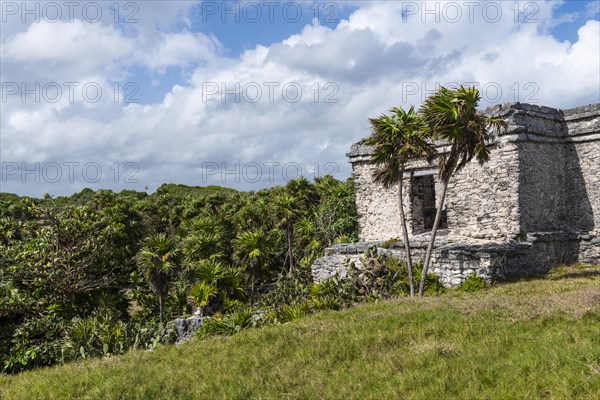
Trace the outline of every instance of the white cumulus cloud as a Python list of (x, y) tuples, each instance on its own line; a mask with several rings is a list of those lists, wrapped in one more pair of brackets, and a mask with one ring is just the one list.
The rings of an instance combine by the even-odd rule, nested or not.
[[(146, 104), (126, 104), (115, 102), (110, 91), (93, 105), (80, 97), (73, 102), (22, 102), (16, 95), (2, 106), (2, 160), (27, 161), (58, 161), (135, 162), (139, 167), (137, 187), (111, 182), (97, 183), (109, 187), (142, 189), (146, 184), (155, 189), (162, 181), (195, 184), (213, 183), (249, 189), (273, 184), (269, 182), (244, 182), (242, 176), (201, 175), (206, 163), (226, 163), (229, 169), (236, 163), (281, 163), (276, 169), (280, 183), (284, 163), (298, 163), (310, 177), (309, 163), (326, 173), (325, 166), (334, 163), (340, 178), (350, 174), (345, 155), (351, 143), (368, 134), (367, 119), (396, 106), (418, 106), (437, 84), (473, 82), (485, 90), (482, 107), (497, 102), (526, 101), (560, 108), (600, 101), (600, 22), (592, 17), (579, 28), (576, 42), (556, 40), (549, 29), (558, 19), (556, 2), (537, 2), (536, 23), (516, 22), (511, 2), (501, 2), (502, 19), (490, 23), (476, 8), (472, 22), (464, 8), (461, 21), (449, 21), (448, 2), (439, 2), (439, 15), (407, 14), (406, 2), (357, 2), (357, 9), (334, 29), (313, 23), (283, 41), (246, 50), (238, 57), (226, 57), (217, 37), (190, 31), (189, 8), (183, 7), (169, 18), (179, 21), (176, 30), (150, 33), (142, 28), (134, 34), (105, 25), (79, 23), (31, 26), (22, 32), (3, 37), (3, 59), (12, 80), (29, 79), (32, 72), (39, 79), (69, 78), (83, 82), (96, 81), (106, 86), (135, 67), (167, 76), (169, 67), (181, 68), (186, 75), (157, 101)], [(69, 193), (93, 184), (81, 181), (44, 186), (26, 185), (14, 180), (5, 183), (8, 190), (40, 194), (48, 190), (57, 193)], [(168, 19), (162, 19), (163, 26), (170, 26)]]

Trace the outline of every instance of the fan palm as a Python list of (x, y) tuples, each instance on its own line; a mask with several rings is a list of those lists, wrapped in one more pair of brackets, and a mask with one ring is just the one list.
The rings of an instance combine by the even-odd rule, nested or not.
[(279, 195), (275, 198), (275, 203), (278, 210), (278, 215), (280, 218), (280, 227), (284, 228), (287, 246), (287, 253), (286, 258), (289, 263), (289, 275), (291, 275), (295, 268), (293, 249), (294, 237), (294, 222), (297, 216), (298, 201), (295, 197), (284, 192)]
[(2, 217), (0, 220), (0, 244), (5, 243), (6, 244), (10, 242), (18, 236), (18, 225), (16, 221), (10, 217)]
[(478, 112), (477, 107), (481, 98), (478, 89), (472, 87), (466, 88), (462, 87), (455, 89), (449, 89), (442, 87), (435, 93), (426, 99), (420, 111), (427, 126), (429, 134), (433, 140), (438, 140), (449, 146), (449, 150), (439, 156), (439, 176), (441, 183), (441, 191), (431, 236), (425, 259), (418, 295), (423, 296), (425, 282), (430, 262), (436, 235), (439, 227), (449, 181), (454, 174), (459, 171), (474, 158), (481, 164), (488, 162), (490, 153), (488, 145), (499, 131), (506, 127), (506, 122), (499, 118), (488, 117)]
[(210, 259), (218, 260), (224, 258), (224, 240), (225, 232), (218, 215), (210, 214), (194, 219), (190, 224), (190, 231), (183, 244), (183, 253), (187, 263), (192, 263), (199, 260)]
[(249, 270), (251, 281), (251, 290), (254, 295), (255, 284), (265, 263), (268, 259), (273, 250), (273, 246), (268, 234), (260, 229), (256, 229), (241, 233), (234, 243), (235, 255), (238, 260), (243, 263), (247, 263)]
[(418, 113), (411, 107), (408, 111), (398, 108), (393, 108), (390, 115), (384, 115), (369, 120), (372, 128), (372, 135), (362, 142), (367, 145), (372, 146), (371, 161), (377, 168), (374, 172), (373, 177), (375, 181), (381, 183), (386, 189), (398, 185), (398, 202), (401, 226), (405, 246), (410, 292), (411, 297), (414, 297), (415, 289), (411, 252), (403, 203), (403, 180), (406, 161), (410, 158), (419, 157), (425, 157), (430, 158), (434, 153), (434, 149), (427, 141), (423, 133), (425, 125)]
[(144, 246), (137, 255), (137, 263), (147, 280), (153, 293), (158, 296), (160, 318), (162, 322), (164, 315), (164, 301), (168, 294), (168, 286), (170, 275), (175, 268), (179, 259), (179, 251), (173, 240), (169, 238), (166, 234), (157, 234), (148, 238)]
[(190, 299), (196, 307), (200, 307), (201, 308), (207, 305), (211, 298), (218, 294), (218, 289), (203, 281), (198, 281), (195, 285), (191, 287), (189, 295)]

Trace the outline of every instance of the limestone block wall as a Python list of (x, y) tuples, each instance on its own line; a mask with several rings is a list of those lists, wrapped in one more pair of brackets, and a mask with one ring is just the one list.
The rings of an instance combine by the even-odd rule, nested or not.
[[(451, 235), (466, 236), (483, 239), (505, 239), (513, 237), (519, 233), (518, 185), (519, 147), (500, 137), (493, 147), (490, 161), (482, 167), (476, 162), (472, 162), (451, 180), (448, 190), (445, 207), (447, 216), (447, 224)], [(370, 151), (367, 147), (355, 144), (348, 155), (353, 168), (359, 224), (359, 238), (364, 241), (385, 240), (401, 236), (397, 194), (397, 188), (385, 189), (380, 185), (373, 182), (372, 175), (375, 169), (369, 162)], [(419, 234), (424, 230), (415, 228), (422, 223), (422, 215), (416, 214), (412, 206), (413, 200), (413, 178), (405, 178), (404, 202), (410, 234)], [(433, 175), (435, 182), (435, 191), (440, 194), (440, 185), (435, 164), (430, 165), (423, 160), (411, 160), (407, 165), (407, 174), (412, 176)], [(497, 115), (510, 115), (513, 110), (510, 106), (496, 107), (491, 112)], [(443, 146), (439, 146), (438, 151), (444, 151)], [(519, 126), (513, 126), (512, 131), (517, 130)], [(436, 195), (436, 203), (440, 199)]]
[(563, 112), (568, 134), (568, 143), (566, 150), (572, 163), (568, 166), (567, 175), (568, 179), (567, 202), (570, 212), (568, 216), (570, 223), (580, 231), (591, 231), (600, 236), (600, 104), (595, 104), (562, 111)]
[[(474, 161), (451, 179), (448, 190), (446, 208), (449, 234), (454, 236), (506, 241), (530, 232), (575, 231), (591, 231), (597, 234), (600, 226), (600, 103), (563, 111), (547, 107), (516, 103), (490, 107), (486, 114), (505, 118), (509, 127), (492, 143), (490, 161), (483, 166)], [(361, 241), (385, 240), (401, 236), (397, 197), (397, 188), (385, 189), (372, 181), (373, 166), (369, 164), (369, 148), (355, 144), (348, 155), (353, 166)], [(421, 233), (422, 215), (417, 215), (413, 209), (412, 178), (406, 177), (405, 182), (404, 204), (411, 235)], [(407, 166), (408, 173), (415, 176), (430, 174), (435, 175), (436, 191), (440, 192), (435, 165), (429, 165), (422, 160), (411, 160)], [(444, 152), (441, 144), (437, 150)]]
[[(490, 241), (478, 244), (455, 243), (447, 238), (437, 241), (433, 254), (431, 272), (439, 277), (443, 285), (448, 287), (458, 285), (473, 273), (484, 278), (488, 283), (514, 277), (545, 273), (551, 268), (559, 264), (577, 262), (600, 263), (600, 254), (596, 251), (600, 245), (600, 236), (560, 233), (542, 233), (528, 234), (525, 241), (496, 242)], [(314, 281), (322, 281), (336, 276), (343, 278), (348, 276), (351, 262), (361, 268), (361, 260), (367, 250), (376, 249), (379, 255), (404, 259), (406, 255), (403, 243), (398, 242), (390, 246), (379, 242), (365, 242), (361, 243), (337, 245), (326, 249), (326, 255), (315, 262), (311, 268)], [(416, 240), (411, 243), (413, 260), (423, 259), (427, 245), (426, 240)]]
[[(398, 203), (398, 190), (397, 186), (387, 189), (380, 184), (374, 182), (372, 176), (376, 169), (370, 162), (370, 148), (355, 143), (348, 155), (352, 164), (352, 174), (354, 182), (359, 231), (359, 240), (364, 241), (371, 241), (386, 240), (392, 238), (398, 238), (402, 236)], [(410, 162), (410, 170), (405, 174), (404, 185), (403, 202), (409, 231), (412, 235), (411, 224), (414, 217), (411, 212), (411, 172), (429, 170), (431, 174), (437, 174), (430, 165), (420, 159)]]
[[(400, 220), (398, 208), (398, 193), (397, 188), (384, 189), (382, 186), (373, 182), (372, 177), (375, 168), (366, 161), (358, 161), (353, 164), (353, 177), (354, 181), (360, 240), (364, 241), (381, 240), (401, 236)], [(405, 200), (405, 209), (408, 210), (408, 200)], [(408, 199), (408, 195), (404, 197)]]
[(595, 263), (600, 263), (600, 104), (596, 104), (563, 111), (565, 122), (567, 126), (569, 144), (566, 150), (571, 154), (570, 158), (576, 161), (571, 166), (568, 173), (569, 183), (567, 202), (569, 212), (568, 217), (571, 223), (579, 233), (577, 244), (580, 262)]
[(565, 165), (565, 147), (563, 143), (520, 142), (519, 149), (520, 166), (518, 178), (519, 184), (519, 202), (521, 231), (526, 232), (538, 232), (559, 231), (564, 229), (566, 224), (566, 205), (567, 183)]
[[(446, 200), (448, 232), (437, 239), (432, 261), (432, 270), (446, 286), (457, 285), (474, 271), (488, 281), (545, 272), (554, 265), (573, 262), (600, 263), (600, 104), (561, 110), (519, 103), (491, 107), (486, 113), (506, 119), (509, 128), (491, 144), (491, 160), (482, 167), (473, 162), (451, 179)], [(384, 248), (381, 242), (401, 236), (397, 187), (386, 189), (372, 181), (374, 167), (369, 163), (370, 153), (368, 148), (355, 144), (348, 155), (353, 168), (361, 243), (336, 246), (326, 250), (326, 256), (316, 261), (312, 269), (314, 278), (319, 281), (335, 275), (346, 276), (350, 262), (358, 262), (366, 250), (375, 247), (381, 255), (405, 258), (402, 243)], [(427, 237), (419, 236), (426, 219), (420, 211), (432, 203), (424, 199), (431, 194), (431, 179), (417, 179), (424, 176), (433, 176), (435, 193), (441, 192), (436, 168), (422, 160), (409, 160), (403, 202), (405, 208), (414, 259), (424, 258)], [(444, 146), (440, 143), (437, 151), (444, 152)]]
[[(531, 261), (531, 243), (497, 243), (491, 242), (484, 245), (471, 245), (452, 243), (442, 240), (434, 251), (430, 273), (437, 275), (444, 286), (448, 287), (458, 285), (473, 273), (484, 278), (489, 283), (518, 274), (536, 273), (546, 271), (551, 264), (545, 261), (537, 264), (538, 269), (528, 271), (527, 267)], [(312, 276), (315, 281), (320, 282), (336, 276), (340, 278), (347, 278), (352, 263), (359, 268), (363, 268), (361, 261), (365, 256), (365, 251), (375, 249), (380, 256), (405, 259), (406, 255), (402, 242), (397, 243), (391, 247), (383, 247), (380, 241), (364, 243), (334, 246), (326, 250), (326, 255), (315, 262), (312, 266)], [(413, 259), (423, 259), (428, 244), (424, 241), (411, 244)]]
[(529, 105), (522, 105), (513, 118), (520, 127), (518, 131), (519, 135), (514, 140), (519, 143), (519, 157), (520, 161), (519, 176), (519, 203), (521, 219), (521, 231), (526, 232), (538, 232), (559, 231), (565, 228), (566, 209), (566, 165), (564, 139), (566, 132), (566, 128), (559, 110)]
[(581, 232), (598, 231), (598, 217), (600, 204), (598, 187), (600, 178), (600, 104), (585, 106), (563, 111), (521, 103), (507, 120), (518, 128), (513, 131), (513, 141), (519, 145), (519, 205), (521, 220), (521, 228), (523, 232), (556, 232), (560, 231)]
[(499, 142), (492, 148), (490, 161), (482, 166), (475, 161), (471, 163), (450, 180), (446, 202), (448, 221), (448, 228), (451, 235), (471, 237), (481, 239), (506, 240), (515, 237), (519, 232), (520, 211), (518, 207), (518, 170), (519, 166), (518, 147), (509, 142)]
[[(518, 148), (508, 143), (501, 143), (495, 147), (493, 159), (482, 167), (474, 162), (452, 179), (449, 186), (445, 205), (448, 229), (452, 235), (473, 237), (483, 239), (505, 239), (517, 235), (519, 231), (518, 196), (518, 180), (515, 172), (518, 168)], [(381, 241), (402, 236), (398, 205), (398, 187), (386, 189), (371, 180), (375, 169), (368, 161), (368, 156), (353, 155), (352, 158), (357, 210), (359, 221), (359, 236), (362, 241)], [(413, 208), (413, 203), (419, 204), (419, 198), (416, 202), (413, 183), (417, 180), (410, 173), (417, 175), (427, 174), (433, 176), (436, 193), (440, 193), (440, 184), (436, 170), (422, 161), (409, 163), (410, 170), (406, 175), (404, 182), (404, 206), (410, 235), (422, 233), (423, 218), (419, 207)], [(364, 147), (360, 151), (368, 152)], [(436, 203), (440, 199), (436, 195)], [(355, 148), (355, 154), (360, 150)]]
[[(500, 225), (492, 228), (490, 233), (473, 223), (462, 231), (463, 235), (497, 239), (511, 240), (520, 234), (535, 231), (554, 231), (563, 229), (565, 221), (565, 202), (566, 188), (564, 139), (566, 130), (561, 111), (547, 107), (516, 103), (511, 103), (490, 108), (486, 112), (490, 115), (501, 117), (507, 122), (508, 127), (497, 139), (489, 162), (482, 167), (484, 171), (488, 170), (493, 175), (499, 174), (493, 184), (494, 193), (489, 193), (492, 210), (496, 199), (500, 201), (495, 212), (483, 215), (482, 220), (488, 225)], [(474, 210), (465, 210), (460, 217), (472, 214)]]
[(577, 243), (578, 261), (583, 263), (596, 264), (600, 264), (600, 233), (596, 232), (583, 234), (578, 237)]

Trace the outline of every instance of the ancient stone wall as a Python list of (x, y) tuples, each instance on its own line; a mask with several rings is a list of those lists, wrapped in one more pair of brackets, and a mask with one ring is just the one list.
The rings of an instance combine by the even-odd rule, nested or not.
[[(434, 251), (430, 273), (437, 275), (443, 285), (447, 287), (458, 285), (473, 273), (484, 278), (489, 283), (510, 277), (544, 272), (556, 263), (555, 253), (562, 254), (560, 250), (555, 250), (547, 245), (553, 246), (555, 242), (542, 242), (535, 247), (530, 243), (521, 242), (474, 244), (455, 243), (442, 239)], [(326, 255), (315, 262), (312, 267), (313, 279), (318, 282), (337, 277), (344, 278), (348, 276), (351, 263), (361, 268), (367, 250), (375, 249), (379, 255), (405, 259), (406, 253), (403, 244), (399, 242), (391, 246), (384, 245), (380, 242), (370, 242), (357, 244), (339, 245), (326, 249)], [(415, 241), (411, 246), (411, 252), (414, 259), (423, 259), (427, 245), (426, 241)], [(535, 268), (530, 268), (533, 257), (538, 261)]]
[[(600, 224), (600, 104), (562, 111), (546, 107), (515, 103), (491, 107), (486, 112), (490, 115), (503, 117), (509, 126), (492, 144), (490, 161), (481, 167), (475, 160), (451, 179), (446, 200), (447, 223), (450, 235), (482, 239), (507, 241), (528, 232), (575, 231), (597, 231)], [(349, 156), (353, 166), (361, 241), (385, 240), (401, 236), (398, 211), (397, 188), (386, 189), (372, 181), (373, 166), (369, 165), (369, 149), (355, 144)], [(422, 160), (411, 160), (407, 166), (407, 175), (413, 176), (405, 179), (404, 203), (410, 235), (425, 232), (421, 208), (422, 180), (416, 179), (426, 174), (435, 176), (436, 190), (439, 194), (439, 183), (434, 165), (429, 165)], [(443, 145), (437, 148), (443, 153)]]
[(448, 218), (448, 228), (451, 235), (471, 237), (482, 239), (507, 240), (516, 236), (520, 230), (519, 223), (520, 217), (518, 205), (518, 147), (511, 143), (500, 142), (492, 147), (491, 161), (481, 166), (474, 160), (450, 180), (446, 203)]
[[(600, 263), (600, 104), (561, 110), (527, 104), (513, 103), (488, 108), (486, 114), (506, 119), (508, 127), (491, 145), (491, 160), (482, 167), (473, 161), (450, 180), (446, 202), (446, 213), (448, 228), (436, 245), (432, 261), (432, 272), (438, 275), (446, 286), (458, 284), (473, 272), (490, 280), (544, 272), (553, 265), (573, 262)], [(380, 246), (384, 240), (401, 237), (397, 187), (386, 189), (372, 180), (374, 168), (369, 162), (370, 148), (355, 144), (348, 155), (353, 167), (361, 243), (334, 247), (313, 265), (314, 279), (321, 280), (336, 274), (345, 276), (350, 261), (357, 262), (364, 251), (374, 246), (383, 254), (404, 258), (404, 250), (401, 243), (391, 249)], [(404, 203), (414, 259), (423, 258), (427, 236), (422, 235), (431, 216), (422, 211), (431, 208), (431, 183), (433, 178), (436, 194), (440, 192), (440, 184), (435, 166), (427, 164), (424, 160), (409, 160), (404, 183)], [(445, 152), (444, 145), (440, 144), (437, 151)]]
[(596, 104), (563, 111), (568, 133), (568, 142), (566, 149), (570, 162), (567, 168), (568, 184), (567, 195), (567, 204), (569, 223), (576, 231), (592, 231), (600, 235), (600, 104)]
[[(518, 183), (519, 156), (517, 146), (501, 138), (492, 146), (491, 161), (482, 167), (475, 161), (468, 165), (450, 181), (446, 201), (447, 226), (452, 235), (466, 236), (484, 239), (506, 239), (519, 234)], [(355, 144), (348, 155), (352, 164), (356, 193), (356, 200), (359, 222), (360, 239), (365, 241), (382, 240), (401, 236), (397, 198), (397, 188), (385, 189), (380, 185), (373, 182), (372, 175), (375, 169), (369, 162), (370, 151), (367, 147)], [(415, 199), (415, 192), (421, 192), (421, 188), (413, 186), (419, 177), (430, 175), (434, 177), (436, 193), (441, 192), (435, 164), (429, 165), (423, 160), (410, 160), (407, 166), (407, 175), (412, 176), (405, 178), (404, 202), (410, 234), (419, 234), (423, 232), (423, 216)], [(496, 114), (508, 115), (512, 111), (509, 107), (501, 108), (497, 107), (492, 111)], [(443, 146), (439, 146), (437, 151), (444, 151)]]
[(529, 142), (520, 142), (519, 147), (519, 173), (517, 178), (519, 182), (519, 196), (520, 222), (521, 232), (538, 232), (559, 231), (565, 229), (566, 217), (566, 195), (567, 183), (565, 167), (565, 148), (563, 144), (557, 143)]
[[(400, 221), (398, 207), (398, 194), (397, 187), (385, 189), (379, 184), (373, 182), (372, 175), (375, 169), (367, 160), (355, 160), (353, 164), (353, 172), (360, 239), (364, 241), (377, 240), (384, 238), (399, 237), (402, 235), (400, 229)], [(407, 211), (409, 206), (408, 201), (405, 201), (405, 208)]]

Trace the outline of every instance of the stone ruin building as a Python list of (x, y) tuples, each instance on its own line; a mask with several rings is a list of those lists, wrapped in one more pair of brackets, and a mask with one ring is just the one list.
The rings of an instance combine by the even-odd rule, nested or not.
[[(458, 284), (474, 271), (488, 281), (545, 272), (554, 265), (573, 262), (600, 263), (600, 103), (564, 110), (519, 103), (493, 106), (485, 111), (487, 115), (503, 117), (509, 125), (491, 144), (490, 161), (481, 167), (475, 160), (450, 180), (441, 229), (438, 234), (430, 271), (438, 275), (445, 286)], [(359, 243), (338, 245), (327, 249), (325, 256), (316, 261), (312, 268), (313, 277), (318, 281), (335, 275), (346, 276), (350, 261), (358, 261), (366, 250), (375, 248), (379, 253), (404, 258), (404, 243), (389, 239), (402, 237), (397, 199), (397, 187), (385, 189), (371, 178), (375, 167), (370, 162), (370, 148), (355, 143), (347, 155), (352, 166), (359, 223)], [(439, 182), (435, 165), (419, 159), (409, 161), (404, 182), (404, 204), (414, 260), (424, 257), (435, 214)], [(445, 151), (441, 144), (437, 151)]]

